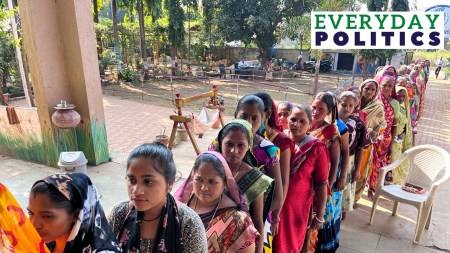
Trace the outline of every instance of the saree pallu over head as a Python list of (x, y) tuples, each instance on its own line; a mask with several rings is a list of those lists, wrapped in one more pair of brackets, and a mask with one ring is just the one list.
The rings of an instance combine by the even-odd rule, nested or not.
[[(225, 158), (221, 153), (214, 151), (207, 151), (200, 154), (199, 156), (203, 154), (209, 154), (214, 156), (219, 159), (224, 169), (227, 179), (227, 190), (226, 194), (236, 203), (236, 207), (241, 210), (248, 211), (248, 207), (247, 207), (243, 198), (238, 188), (228, 163)], [(194, 171), (192, 170), (189, 176), (186, 181), (181, 184), (174, 194), (174, 198), (180, 202), (187, 203), (191, 197), (193, 193), (193, 181)]]
[(80, 173), (65, 173), (61, 174), (56, 174), (34, 183), (43, 182), (57, 190), (71, 202), (81, 207), (78, 218), (74, 225), (68, 238), (65, 247), (64, 252), (121, 252), (119, 247), (99, 200), (98, 194), (96, 188), (87, 175)]
[[(223, 252), (234, 252), (247, 247), (253, 243), (259, 238), (259, 234), (254, 226), (248, 213), (248, 209), (243, 198), (238, 189), (232, 173), (226, 160), (221, 153), (213, 151), (208, 151), (201, 154), (209, 154), (218, 158), (224, 168), (227, 179), (227, 196), (234, 200), (235, 206), (221, 209), (200, 215), (200, 217), (205, 226), (208, 243), (208, 251), (220, 253)], [(174, 195), (176, 199), (187, 204), (192, 199), (193, 193), (193, 179), (194, 171), (191, 171), (190, 175), (186, 181), (179, 187)]]
[[(395, 81), (398, 75), (396, 69), (391, 65), (386, 65), (379, 73), (378, 72), (374, 78), (378, 83), (379, 84), (381, 85), (382, 81), (386, 78), (390, 78), (394, 80), (394, 88), (391, 93), (391, 97), (395, 98), (396, 100), (396, 95), (395, 88), (396, 84)], [(390, 70), (388, 69), (393, 69), (394, 73), (394, 75), (387, 74), (387, 70)]]
[(7, 188), (2, 184), (0, 182), (0, 252), (8, 253), (21, 252), (27, 252), (46, 253), (50, 252), (47, 247), (22, 209), (17, 201)]
[[(376, 99), (376, 95), (375, 95), (373, 99), (369, 102), (367, 104), (364, 108), (360, 109), (368, 114), (365, 120), (365, 124), (369, 137), (373, 143), (377, 142), (378, 135), (381, 135), (386, 127), (386, 122), (384, 116), (384, 107), (383, 103)], [(366, 84), (372, 82), (376, 85), (376, 92), (375, 94), (378, 94), (379, 86), (378, 82), (374, 79), (366, 79), (360, 86), (360, 90), (362, 91)], [(370, 135), (373, 131), (375, 134)]]

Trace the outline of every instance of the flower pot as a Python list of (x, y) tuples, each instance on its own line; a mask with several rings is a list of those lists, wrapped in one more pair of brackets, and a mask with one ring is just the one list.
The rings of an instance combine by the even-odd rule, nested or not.
[(159, 141), (165, 144), (166, 145), (168, 145), (169, 141), (169, 137), (166, 135), (157, 135), (155, 141)]
[(181, 128), (177, 128), (176, 131), (177, 131), (177, 135), (180, 137), (181, 141), (187, 141), (189, 136), (188, 135), (187, 131), (185, 130), (187, 129)]
[(51, 119), (54, 124), (59, 128), (73, 128), (77, 126), (80, 122), (81, 120), (81, 115), (73, 109), (76, 107), (71, 104), (67, 104), (66, 101), (62, 100), (61, 103), (54, 107), (56, 110), (52, 115)]

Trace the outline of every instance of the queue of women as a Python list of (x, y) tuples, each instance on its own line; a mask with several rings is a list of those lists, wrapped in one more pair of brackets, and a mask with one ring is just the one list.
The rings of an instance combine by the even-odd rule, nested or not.
[[(234, 252), (262, 252), (270, 247), (273, 252), (335, 252), (339, 245), (340, 224), (357, 205), (367, 185), (369, 199), (375, 190), (380, 168), (392, 162), (403, 152), (414, 145), (414, 134), (423, 109), (427, 79), (426, 63), (419, 62), (413, 66), (403, 66), (397, 71), (393, 66), (386, 66), (378, 70), (375, 78), (366, 80), (357, 87), (339, 93), (325, 92), (318, 93), (309, 106), (285, 101), (276, 104), (268, 94), (261, 92), (242, 97), (237, 106), (233, 119), (224, 126), (205, 152), (199, 155), (193, 163), (190, 175), (177, 189), (173, 189), (176, 171), (172, 153), (164, 144), (157, 142), (140, 145), (130, 153), (125, 172), (126, 184), (129, 200), (117, 204), (106, 215), (100, 203), (95, 186), (85, 174), (75, 173), (56, 174), (34, 183), (30, 193), (26, 216), (6, 187), (0, 184), (1, 252)], [(387, 183), (401, 184), (407, 173), (407, 165), (393, 174), (388, 172)], [(263, 241), (268, 232), (274, 240), (268, 243)]]

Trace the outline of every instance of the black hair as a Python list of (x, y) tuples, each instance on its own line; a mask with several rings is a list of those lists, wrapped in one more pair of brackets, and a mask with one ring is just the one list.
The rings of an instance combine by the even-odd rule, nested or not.
[(293, 105), (290, 101), (282, 101), (278, 103), (277, 108), (277, 110), (280, 106), (285, 105), (286, 105), (287, 109), (287, 110), (292, 111)]
[(341, 101), (346, 97), (351, 97), (356, 103), (357, 99), (357, 98), (355, 94), (351, 91), (346, 91), (342, 92), (339, 96), (339, 102), (343, 102)]
[(175, 180), (176, 171), (176, 167), (173, 159), (173, 155), (171, 151), (167, 147), (164, 143), (157, 141), (150, 143), (145, 143), (139, 146), (132, 150), (128, 157), (127, 162), (127, 169), (128, 169), (133, 159), (140, 158), (150, 159), (154, 166), (155, 170), (163, 175), (167, 183), (173, 183)]
[(236, 130), (244, 132), (246, 136), (248, 143), (249, 147), (253, 145), (251, 142), (250, 137), (250, 135), (248, 131), (244, 126), (240, 124), (235, 122), (231, 122), (231, 123), (226, 124), (219, 133), (218, 139), (219, 147), (219, 151), (222, 152), (222, 148), (221, 146), (224, 138), (232, 131), (236, 131)]
[(239, 100), (234, 116), (237, 117), (237, 115), (244, 105), (256, 105), (261, 114), (262, 118), (264, 115), (264, 103), (261, 98), (258, 97), (254, 95), (250, 94), (243, 97)]
[(338, 118), (337, 101), (337, 100), (334, 94), (330, 92), (321, 92), (316, 95), (315, 100), (318, 99), (325, 103), (327, 107), (327, 108), (331, 113), (332, 118), (330, 123), (334, 123)]
[(275, 114), (278, 112), (274, 112), (273, 109), (273, 101), (269, 94), (268, 94), (264, 92), (258, 92), (254, 94), (254, 95), (258, 97), (263, 101), (264, 105), (264, 111), (271, 110), (271, 114), (268, 120), (268, 125), (271, 127), (275, 127)]
[(307, 106), (303, 104), (297, 104), (299, 105), (295, 105), (294, 108), (298, 108), (297, 109), (305, 111), (306, 114), (310, 123), (312, 122), (312, 112), (310, 108), (310, 107)]
[(227, 183), (227, 178), (224, 167), (223, 166), (221, 161), (215, 156), (211, 154), (207, 153), (203, 153), (198, 156), (193, 166), (193, 171), (195, 172), (199, 170), (200, 165), (204, 163), (208, 164), (212, 164), (219, 176), (224, 182), (225, 186)]
[(71, 201), (64, 196), (59, 190), (43, 181), (39, 181), (31, 187), (30, 196), (43, 195), (47, 196), (52, 203), (58, 208), (65, 209), (68, 214), (74, 214), (77, 209), (81, 209), (83, 206), (80, 196), (72, 196), (76, 198)]

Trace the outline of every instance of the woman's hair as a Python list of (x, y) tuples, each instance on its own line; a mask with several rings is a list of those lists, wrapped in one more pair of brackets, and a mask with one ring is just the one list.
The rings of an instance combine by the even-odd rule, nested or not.
[(239, 100), (235, 113), (235, 117), (236, 119), (237, 115), (244, 105), (256, 105), (262, 117), (264, 116), (264, 112), (265, 106), (264, 108), (264, 103), (261, 98), (260, 98), (255, 95), (250, 94), (243, 97)]
[(219, 176), (224, 182), (225, 186), (227, 183), (227, 178), (225, 170), (220, 160), (215, 156), (211, 154), (205, 153), (203, 153), (198, 156), (193, 166), (193, 167), (192, 171), (197, 172), (200, 166), (200, 165), (204, 163), (213, 165), (214, 169), (215, 169)]
[(258, 92), (254, 94), (254, 95), (258, 97), (263, 101), (264, 105), (264, 111), (271, 110), (271, 114), (268, 120), (268, 125), (273, 128), (274, 127), (276, 127), (275, 116), (276, 113), (277, 115), (277, 112), (273, 111), (274, 106), (273, 101), (269, 94), (268, 94), (264, 92)]
[(306, 114), (308, 118), (309, 122), (312, 122), (312, 112), (310, 108), (310, 107), (307, 106), (303, 104), (296, 104), (298, 105), (294, 105), (293, 107), (298, 109), (301, 110), (305, 111)]
[[(222, 142), (226, 135), (227, 136), (230, 132), (235, 131), (241, 131), (246, 134), (245, 135), (249, 146), (251, 145), (250, 135), (247, 129), (242, 125), (238, 123), (233, 122), (226, 124), (219, 133), (218, 139), (220, 144), (220, 146)], [(222, 150), (221, 146), (220, 148), (219, 146), (219, 150)]]
[(293, 106), (293, 104), (289, 101), (282, 101), (278, 103), (277, 108), (277, 109), (283, 105), (286, 105), (287, 110), (290, 111), (292, 110)]
[(127, 169), (128, 169), (132, 161), (137, 158), (142, 158), (151, 160), (152, 163), (156, 171), (157, 171), (163, 175), (167, 183), (173, 183), (175, 179), (176, 171), (176, 167), (173, 158), (172, 152), (168, 149), (166, 145), (160, 142), (156, 141), (151, 143), (145, 143), (139, 146), (132, 150), (128, 157), (127, 162)]
[(358, 87), (350, 87), (346, 90), (354, 93), (362, 94), (361, 93), (361, 92)]
[(80, 196), (72, 196), (72, 200), (67, 199), (60, 191), (51, 185), (48, 184), (43, 181), (38, 182), (31, 188), (30, 195), (36, 196), (37, 195), (43, 195), (47, 196), (50, 201), (58, 208), (65, 209), (68, 214), (74, 214), (77, 209), (81, 209), (83, 206)]
[(328, 110), (330, 111), (332, 119), (331, 117), (331, 121), (333, 121), (328, 123), (334, 123), (338, 117), (337, 103), (336, 99), (337, 100), (334, 94), (330, 92), (321, 92), (316, 95), (315, 100), (320, 100), (326, 104)]
[(344, 98), (348, 97), (352, 98), (356, 103), (357, 99), (357, 98), (355, 94), (351, 91), (346, 91), (342, 92), (339, 96), (339, 102), (342, 102)]

